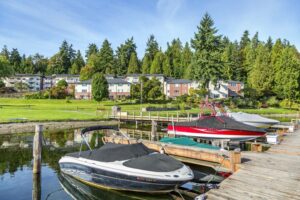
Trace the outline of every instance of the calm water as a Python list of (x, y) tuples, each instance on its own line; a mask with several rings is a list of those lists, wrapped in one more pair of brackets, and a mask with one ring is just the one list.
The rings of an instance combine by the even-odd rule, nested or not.
[[(25, 200), (32, 199), (32, 195), (37, 196), (37, 199), (46, 199), (50, 200), (57, 199), (100, 199), (107, 200), (112, 199), (116, 200), (139, 199), (171, 199), (169, 195), (163, 196), (155, 196), (139, 195), (132, 193), (123, 193), (97, 189), (88, 186), (69, 177), (63, 177), (59, 171), (58, 160), (65, 154), (69, 152), (74, 152), (79, 150), (79, 149), (81, 139), (79, 131), (69, 130), (55, 133), (44, 132), (44, 145), (42, 155), (43, 164), (40, 182), (38, 179), (33, 179), (32, 170), (32, 148), (33, 134), (4, 135), (0, 135), (0, 200)], [(98, 147), (102, 145), (101, 138), (101, 134), (97, 133), (90, 134), (88, 139), (92, 147)], [(33, 186), (37, 189), (33, 191)]]

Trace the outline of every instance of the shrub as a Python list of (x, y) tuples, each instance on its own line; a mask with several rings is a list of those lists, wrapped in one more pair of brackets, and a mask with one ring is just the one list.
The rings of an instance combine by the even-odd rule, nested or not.
[(279, 102), (275, 96), (273, 96), (269, 98), (266, 102), (267, 105), (271, 107), (278, 107), (279, 106)]

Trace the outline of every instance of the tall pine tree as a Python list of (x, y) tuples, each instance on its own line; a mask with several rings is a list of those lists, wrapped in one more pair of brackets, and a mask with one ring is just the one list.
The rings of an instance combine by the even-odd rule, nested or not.
[(126, 73), (130, 74), (137, 73), (141, 73), (141, 71), (139, 65), (137, 56), (135, 52), (132, 52), (131, 55), (129, 62), (128, 68), (128, 72)]
[(222, 67), (223, 65), (221, 59), (221, 36), (217, 35), (217, 30), (214, 26), (214, 22), (210, 16), (206, 13), (202, 19), (198, 27), (198, 31), (199, 32), (195, 33), (194, 39), (191, 40), (192, 46), (194, 48), (195, 52), (191, 63), (194, 74), (193, 78), (202, 82), (203, 83), (202, 87), (207, 87), (210, 80), (215, 84), (219, 78), (220, 80), (222, 73)]

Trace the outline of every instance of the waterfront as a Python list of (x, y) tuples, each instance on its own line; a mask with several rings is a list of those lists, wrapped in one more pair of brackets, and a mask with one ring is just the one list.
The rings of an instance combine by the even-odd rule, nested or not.
[[(172, 199), (170, 195), (158, 195), (153, 196), (145, 194), (140, 194), (124, 192), (119, 192), (108, 190), (101, 190), (88, 186), (69, 177), (62, 177), (59, 171), (58, 160), (67, 153), (78, 151), (80, 147), (81, 138), (79, 130), (65, 130), (61, 131), (51, 132), (45, 131), (43, 134), (42, 167), (42, 171), (40, 181), (33, 178), (32, 171), (32, 149), (33, 133), (13, 134), (8, 134), (0, 135), (0, 185), (1, 199), (6, 200), (14, 199), (15, 200), (24, 200), (31, 199), (34, 192), (37, 192), (38, 199), (97, 199), (119, 199), (123, 200), (132, 199)], [(102, 133), (98, 132), (89, 134), (87, 139), (93, 148), (99, 148), (102, 144)], [(214, 173), (213, 169), (207, 167), (191, 166), (194, 170), (209, 173)]]

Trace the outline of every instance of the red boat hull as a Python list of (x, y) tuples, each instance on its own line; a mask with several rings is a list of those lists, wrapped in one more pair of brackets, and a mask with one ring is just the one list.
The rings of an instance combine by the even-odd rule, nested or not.
[(168, 134), (173, 134), (183, 136), (195, 137), (199, 138), (208, 139), (221, 139), (240, 140), (240, 141), (251, 140), (263, 136), (267, 133), (263, 132), (242, 130), (222, 129), (218, 129), (202, 127), (184, 126), (176, 126), (168, 125)]

